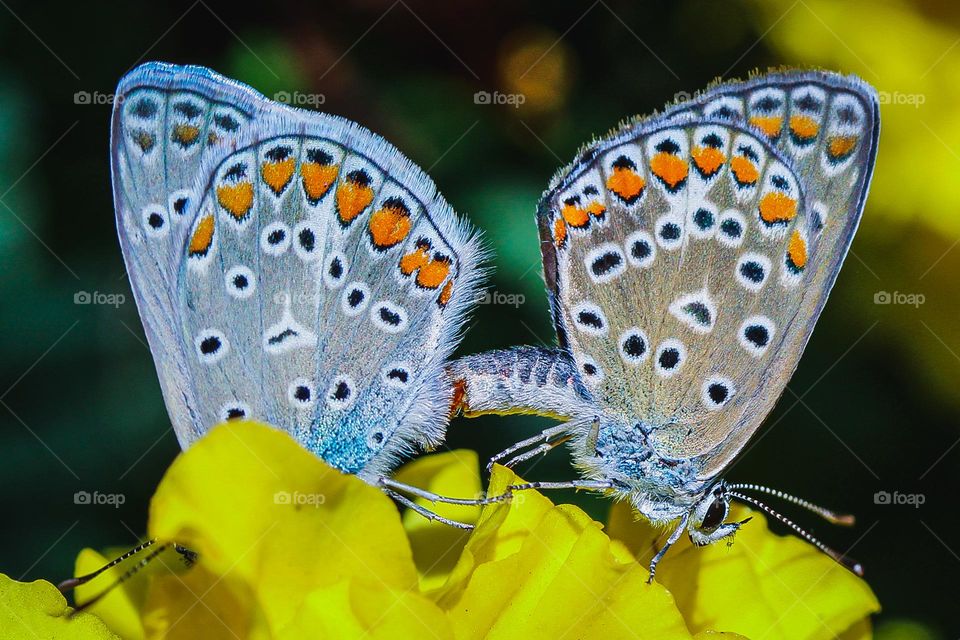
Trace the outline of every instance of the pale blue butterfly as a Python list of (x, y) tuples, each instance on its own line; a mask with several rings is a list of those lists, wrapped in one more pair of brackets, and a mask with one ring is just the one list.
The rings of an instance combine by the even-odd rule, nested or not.
[[(824, 72), (776, 72), (747, 81), (721, 84), (654, 117), (634, 120), (586, 148), (551, 181), (537, 212), (546, 283), (559, 343), (558, 349), (524, 347), (463, 358), (449, 368), (464, 413), (539, 413), (567, 421), (504, 451), (492, 460), (512, 465), (569, 442), (575, 463), (586, 479), (556, 483), (532, 483), (523, 487), (596, 489), (628, 501), (651, 523), (675, 528), (650, 565), (650, 580), (666, 550), (686, 531), (695, 544), (704, 545), (732, 536), (744, 522), (725, 522), (732, 497), (779, 515), (743, 491), (772, 492), (839, 524), (853, 520), (762, 486), (726, 484), (719, 476), (746, 444), (780, 396), (799, 360), (838, 273), (859, 222), (874, 165), (880, 126), (876, 91), (858, 79)], [(859, 574), (861, 568), (783, 519), (801, 535)]]
[(333, 466), (379, 486), (406, 505), (430, 517), (436, 516), (397, 491), (460, 503), (476, 501), (447, 499), (396, 483), (387, 476), (402, 458), (442, 443), (453, 394), (442, 368), (455, 347), (481, 281), (483, 249), (477, 235), (448, 205), (425, 174), (382, 138), (343, 118), (273, 103), (248, 87), (200, 67), (149, 63), (136, 68), (120, 81), (112, 122), (111, 155), (117, 222), (124, 257), (172, 423), (182, 448), (188, 447), (214, 425), (233, 418), (253, 418), (279, 427)]

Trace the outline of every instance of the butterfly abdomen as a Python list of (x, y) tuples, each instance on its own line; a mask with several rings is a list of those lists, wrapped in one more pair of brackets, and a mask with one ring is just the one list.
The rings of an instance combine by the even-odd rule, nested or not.
[(589, 395), (576, 371), (573, 360), (563, 350), (534, 347), (517, 347), (458, 359), (446, 370), (455, 390), (451, 414), (462, 413), (469, 416), (484, 413), (509, 414), (513, 413), (546, 415), (556, 417), (569, 417), (580, 414), (589, 401)]

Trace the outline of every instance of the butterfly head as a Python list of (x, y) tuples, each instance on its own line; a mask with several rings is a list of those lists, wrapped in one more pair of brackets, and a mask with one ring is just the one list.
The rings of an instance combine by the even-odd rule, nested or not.
[(721, 480), (710, 487), (700, 500), (693, 507), (690, 512), (688, 526), (688, 531), (692, 542), (698, 546), (710, 544), (733, 535), (741, 526), (750, 520), (750, 518), (737, 522), (726, 522), (732, 497), (725, 482)]

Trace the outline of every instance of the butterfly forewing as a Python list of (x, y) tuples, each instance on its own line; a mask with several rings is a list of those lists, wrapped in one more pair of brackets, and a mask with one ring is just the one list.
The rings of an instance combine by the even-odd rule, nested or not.
[(602, 410), (630, 423), (640, 423), (658, 452), (667, 458), (699, 458), (703, 478), (720, 471), (756, 429), (782, 391), (801, 355), (854, 233), (862, 209), (876, 146), (876, 108), (872, 93), (858, 85), (827, 74), (783, 74), (740, 85), (723, 86), (660, 117), (632, 124), (589, 149), (554, 185), (541, 204), (539, 219), (548, 281), (560, 340), (570, 348), (583, 378)]
[[(159, 298), (157, 304), (141, 310), (146, 324), (162, 324), (165, 329), (154, 352), (159, 370), (171, 370), (178, 381), (175, 398), (164, 388), (168, 403), (185, 405), (189, 422), (175, 425), (188, 433), (185, 444), (219, 421), (241, 417), (264, 420), (290, 432), (308, 448), (342, 470), (374, 478), (415, 447), (435, 444), (442, 438), (452, 390), (441, 382), (443, 363), (455, 345), (464, 314), (475, 296), (480, 250), (476, 239), (438, 194), (429, 179), (381, 138), (343, 119), (280, 107), (258, 97), (247, 129), (220, 155), (208, 155), (198, 165), (175, 170), (186, 179), (193, 172), (194, 208), (176, 241), (139, 247), (127, 257), (135, 287)], [(138, 261), (147, 251), (171, 265), (168, 273)], [(145, 199), (160, 199), (167, 185)], [(143, 168), (146, 179), (153, 179), (153, 169)], [(210, 109), (195, 114), (209, 121)]]

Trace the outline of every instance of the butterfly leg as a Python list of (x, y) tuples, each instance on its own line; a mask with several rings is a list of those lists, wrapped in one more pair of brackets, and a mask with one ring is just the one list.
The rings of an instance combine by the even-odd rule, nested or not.
[(396, 481), (386, 477), (381, 477), (378, 482), (379, 486), (389, 491), (399, 492), (416, 496), (427, 500), (434, 503), (438, 502), (448, 504), (470, 506), (479, 506), (501, 502), (508, 498), (505, 496), (501, 496), (474, 498), (456, 498), (445, 496), (417, 487)]
[(557, 426), (549, 428), (534, 436), (519, 442), (498, 453), (491, 458), (487, 466), (487, 471), (490, 472), (494, 464), (500, 463), (508, 467), (523, 460), (512, 460), (511, 458), (525, 454), (517, 454), (523, 450), (536, 445), (542, 446), (548, 443), (553, 436), (561, 434), (565, 431), (565, 425), (557, 425)]
[(650, 563), (649, 568), (649, 576), (647, 582), (649, 585), (653, 582), (658, 564), (671, 546), (679, 540), (682, 534), (686, 529), (689, 516), (684, 515), (680, 523), (667, 540), (663, 547), (655, 554)]
[(400, 493), (386, 487), (382, 487), (385, 493), (401, 504), (417, 513), (428, 520), (432, 521), (436, 521), (455, 528), (466, 530), (472, 530), (474, 525), (449, 519), (433, 512)]
[(570, 434), (565, 434), (562, 438), (550, 442), (546, 442), (534, 448), (522, 453), (516, 455), (501, 463), (504, 467), (512, 468), (518, 464), (534, 458), (541, 455), (545, 455), (558, 446), (570, 440), (573, 436)]
[(613, 488), (612, 482), (607, 481), (576, 480), (552, 482), (548, 481), (539, 481), (507, 486), (508, 492), (527, 490), (552, 490), (561, 489), (590, 490), (601, 491)]

